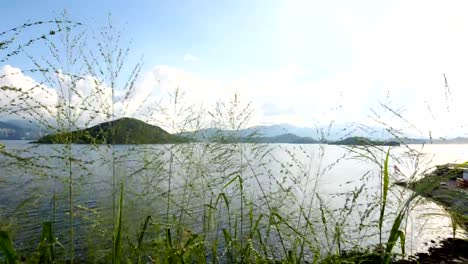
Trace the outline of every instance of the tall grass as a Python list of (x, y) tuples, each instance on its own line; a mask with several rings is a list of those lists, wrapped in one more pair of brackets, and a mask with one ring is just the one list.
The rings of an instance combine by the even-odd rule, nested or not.
[[(128, 102), (137, 95), (135, 91), (142, 63), (126, 69), (126, 60), (130, 55), (130, 48), (120, 48), (125, 37), (109, 23), (97, 32), (81, 29), (82, 24), (70, 21), (65, 13), (62, 20), (52, 22), (24, 24), (21, 29), (46, 25), (55, 28), (43, 37), (34, 37), (18, 51), (12, 43), (18, 31), (12, 30), (0, 33), (0, 51), (7, 50), (0, 58), (25, 55), (44, 83), (31, 87), (4, 87), (12, 106), (0, 108), (1, 114), (26, 119), (35, 118), (47, 133), (64, 133), (66, 145), (31, 145), (19, 151), (1, 148), (1, 162), (24, 173), (24, 177), (32, 179), (30, 184), (22, 187), (38, 192), (40, 197), (29, 195), (9, 212), (7, 220), (12, 223), (0, 231), (0, 247), (4, 262), (16, 263), (20, 256), (50, 263), (66, 261), (160, 263), (305, 263), (343, 263), (377, 255), (381, 263), (390, 263), (396, 256), (394, 248), (399, 241), (403, 257), (406, 243), (405, 220), (416, 200), (417, 194), (406, 197), (392, 195), (390, 164), (393, 160), (389, 149), (368, 146), (340, 149), (334, 160), (329, 160), (326, 146), (292, 146), (238, 143), (240, 137), (257, 137), (258, 131), (245, 136), (243, 129), (249, 126), (253, 112), (252, 105), (243, 103), (238, 94), (205, 110), (186, 103), (182, 87), (174, 90), (157, 103), (148, 105), (149, 95), (142, 99), (138, 108), (131, 110)], [(194, 143), (154, 146), (148, 145), (115, 145), (113, 126), (109, 145), (75, 145), (71, 131), (132, 114), (148, 122), (161, 125), (173, 132), (190, 132), (201, 141)], [(350, 184), (340, 192), (327, 192), (325, 181), (343, 163), (351, 160), (373, 165), (353, 182), (332, 184)], [(21, 233), (22, 225), (35, 228), (43, 223), (37, 249), (15, 247), (15, 232)], [(45, 84), (58, 92), (56, 105), (45, 105), (32, 96), (35, 89), (47, 91)], [(26, 46), (44, 44), (50, 55), (42, 58), (30, 56)], [(217, 128), (210, 136), (210, 142), (204, 141), (202, 128)], [(29, 223), (20, 218), (31, 212), (40, 214)], [(85, 94), (79, 87), (88, 81), (89, 89)], [(4, 189), (15, 181), (8, 179), (0, 188)], [(44, 186), (52, 186), (51, 194), (44, 191)], [(362, 252), (359, 256), (347, 254), (354, 251)], [(123, 109), (115, 109), (115, 105), (123, 105)], [(12, 103), (24, 104), (19, 108)]]

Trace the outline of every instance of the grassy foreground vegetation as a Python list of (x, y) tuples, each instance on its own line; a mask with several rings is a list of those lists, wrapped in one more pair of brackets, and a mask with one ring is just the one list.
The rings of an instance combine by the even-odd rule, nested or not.
[[(135, 135), (115, 121), (119, 117), (115, 104), (125, 105), (133, 96), (141, 65), (131, 68), (129, 77), (121, 76), (129, 50), (119, 46), (123, 36), (110, 25), (93, 35), (79, 29), (81, 25), (65, 18), (52, 21), (29, 23), (0, 34), (1, 62), (13, 56), (23, 55), (32, 61), (33, 68), (25, 71), (35, 73), (42, 77), (42, 83), (31, 87), (2, 86), (11, 104), (0, 109), (3, 115), (35, 120), (49, 130), (55, 130), (66, 144), (44, 147), (33, 144), (19, 151), (0, 147), (0, 161), (3, 167), (13, 169), (3, 171), (0, 187), (4, 193), (13, 192), (19, 177), (33, 180), (20, 182), (27, 192), (21, 201), (1, 208), (0, 229), (0, 260), (6, 263), (60, 263), (64, 262), (123, 263), (392, 263), (406, 258), (407, 216), (420, 198), (417, 191), (406, 195), (393, 195), (390, 167), (393, 158), (391, 148), (369, 144), (349, 148), (339, 160), (325, 163), (326, 148), (322, 144), (312, 151), (299, 145), (293, 149), (274, 147), (266, 144), (214, 143), (180, 144), (123, 148), (115, 144), (154, 143), (175, 143), (164, 133)], [(253, 110), (235, 95), (232, 99), (219, 102), (213, 109), (203, 110), (183, 103), (183, 93), (177, 90), (169, 94), (167, 104), (145, 105), (146, 97), (132, 113), (179, 132), (200, 130), (205, 116), (210, 116), (209, 126), (238, 131), (246, 126)], [(354, 186), (337, 195), (338, 206), (331, 206), (328, 195), (319, 189), (320, 181), (341, 161), (350, 158), (368, 161), (373, 167), (364, 173)], [(33, 95), (35, 91), (57, 86), (57, 100), (51, 105), (46, 105)], [(13, 43), (19, 33), (32, 28), (45, 31), (18, 48)], [(28, 57), (27, 46), (43, 43), (51, 54), (43, 58)], [(90, 77), (92, 88), (86, 95), (77, 87)], [(78, 146), (84, 138), (91, 137), (93, 144)], [(108, 121), (108, 129), (91, 125), (103, 121)], [(76, 127), (92, 127), (84, 132), (75, 134)], [(37, 211), (33, 223), (23, 221)], [(19, 175), (7, 178), (5, 174), (15, 172)], [(26, 235), (28, 241), (16, 241), (15, 236), (25, 240)], [(125, 136), (116, 139), (116, 133)], [(42, 190), (36, 186), (49, 186)], [(29, 228), (25, 235), (20, 232)]]

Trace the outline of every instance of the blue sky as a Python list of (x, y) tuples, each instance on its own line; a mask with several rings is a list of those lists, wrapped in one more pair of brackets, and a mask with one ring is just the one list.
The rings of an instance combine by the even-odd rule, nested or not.
[[(72, 18), (90, 25), (101, 25), (106, 22), (108, 13), (112, 14), (113, 23), (128, 32), (128, 38), (134, 39), (133, 51), (144, 54), (148, 68), (152, 64), (165, 64), (182, 67), (199, 72), (221, 76), (238, 75), (251, 70), (272, 68), (291, 63), (296, 63), (324, 74), (350, 67), (352, 56), (349, 43), (349, 37), (345, 35), (340, 25), (335, 21), (337, 4), (324, 7), (320, 4), (301, 0), (294, 4), (289, 4), (285, 1), (252, 1), (248, 0), (232, 1), (158, 1), (150, 0), (130, 2), (126, 1), (20, 1), (7, 1), (3, 6), (6, 16), (2, 16), (2, 25), (6, 28), (17, 26), (29, 19), (34, 20), (49, 19), (59, 15), (62, 10), (67, 10)], [(202, 59), (195, 65), (184, 63), (183, 56), (187, 53)]]
[[(284, 1), (277, 0), (199, 1), (58, 1), (29, 1), (20, 0), (2, 2), (2, 29), (14, 27), (28, 20), (46, 20), (56, 16), (65, 9), (72, 19), (85, 23), (88, 28), (96, 28), (105, 24), (109, 13), (115, 26), (122, 29), (127, 39), (132, 39), (132, 62), (144, 54), (144, 65), (140, 91), (147, 94), (156, 89), (159, 96), (177, 86), (185, 89), (194, 103), (212, 104), (217, 100), (237, 92), (247, 101), (251, 101), (258, 112), (253, 121), (258, 124), (289, 123), (300, 126), (311, 126), (333, 120), (339, 123), (352, 122), (373, 123), (371, 107), (387, 123), (422, 134), (429, 132), (438, 135), (466, 135), (467, 122), (463, 120), (463, 102), (457, 99), (468, 95), (466, 87), (468, 80), (465, 76), (468, 69), (468, 19), (462, 11), (467, 7), (464, 1)], [(409, 122), (419, 128), (415, 129), (379, 106), (384, 101), (403, 113)], [(168, 87), (156, 86), (153, 82), (156, 76), (165, 78)], [(23, 68), (24, 61), (18, 59), (7, 62), (14, 67)], [(450, 83), (449, 98), (444, 88), (444, 72)], [(448, 102), (451, 109), (447, 111)]]

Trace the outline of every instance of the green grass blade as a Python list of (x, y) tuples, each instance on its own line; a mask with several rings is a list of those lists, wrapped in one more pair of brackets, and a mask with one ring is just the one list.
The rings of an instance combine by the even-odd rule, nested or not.
[(5, 257), (6, 263), (16, 263), (17, 255), (16, 256), (16, 251), (10, 238), (8, 233), (5, 231), (0, 231), (0, 249), (3, 253)]
[(269, 256), (268, 255), (267, 245), (265, 244), (263, 238), (262, 240), (262, 235), (260, 231), (260, 230), (257, 229), (258, 242), (259, 242), (260, 247), (263, 251), (263, 253), (265, 256)]
[(406, 238), (405, 233), (403, 231), (399, 230), (398, 235), (399, 239), (400, 239), (401, 250), (403, 257), (405, 254)]
[(263, 214), (260, 214), (257, 219), (254, 226), (253, 225), (251, 237), (253, 237), (254, 231), (255, 233), (258, 229), (259, 224), (263, 217)]
[(147, 229), (148, 225), (151, 220), (151, 216), (147, 216), (144, 223), (140, 229), (140, 231), (138, 235), (138, 243), (137, 247), (140, 249), (143, 241), (144, 235)]
[(404, 213), (405, 212), (401, 211), (396, 218), (392, 226), (392, 227), (387, 243), (385, 251), (385, 254), (383, 263), (386, 264), (390, 263), (392, 251), (395, 244), (399, 237), (400, 232), (399, 228), (404, 217)]
[(229, 205), (229, 201), (225, 193), (220, 193), (218, 196), (217, 200), (216, 201), (216, 207), (218, 204), (220, 199), (222, 198), (225, 204), (228, 211), (228, 213), (230, 208)]
[(238, 175), (233, 178), (227, 183), (223, 186), (223, 189), (227, 188), (230, 185), (236, 180), (240, 181), (239, 182), (239, 184), (241, 191), (243, 188), (243, 181), (241, 177), (239, 176), (241, 175)]
[(145, 221), (140, 228), (139, 232), (137, 234), (138, 241), (137, 242), (137, 247), (136, 245), (135, 250), (137, 257), (137, 263), (141, 263), (141, 250), (143, 243), (144, 236), (145, 234), (150, 221), (151, 221), (151, 216), (147, 216), (145, 220)]
[(388, 191), (389, 185), (389, 176), (388, 165), (390, 153), (390, 148), (389, 148), (386, 154), (386, 156), (383, 169), (382, 190), (382, 194), (381, 207), (379, 221), (379, 233), (380, 241), (381, 243), (382, 234), (382, 230), (387, 200)]
[(402, 246), (403, 247), (404, 247), (405, 241), (405, 237), (403, 231), (399, 230), (399, 229), (408, 210), (410, 204), (417, 196), (417, 194), (410, 196), (400, 211), (395, 219), (391, 229), (385, 250), (385, 254), (384, 258), (383, 263), (386, 264), (390, 263), (391, 259), (391, 254), (394, 246), (397, 240), (400, 239)]
[(228, 259), (231, 261), (228, 263), (234, 263), (234, 261), (231, 249), (232, 241), (233, 243), (231, 236), (227, 230), (226, 229), (222, 229), (225, 240), (227, 253)]
[(166, 231), (166, 246), (171, 249), (172, 249), (172, 245), (171, 230), (168, 228)]
[(218, 247), (218, 242), (216, 238), (215, 240), (212, 244), (212, 263), (215, 264), (219, 263), (218, 258), (218, 251), (217, 253)]
[(37, 249), (36, 252), (40, 263), (54, 263), (55, 256), (54, 255), (54, 245), (55, 241), (52, 230), (52, 223), (50, 222), (44, 222), (42, 231), (41, 240)]
[(186, 247), (186, 249), (194, 245), (196, 241), (199, 237), (197, 234), (193, 233), (192, 233), (188, 239), (184, 246), (185, 249)]

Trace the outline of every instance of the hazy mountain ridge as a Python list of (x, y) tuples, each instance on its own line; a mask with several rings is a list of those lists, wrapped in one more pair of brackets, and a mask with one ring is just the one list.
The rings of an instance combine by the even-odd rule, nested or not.
[(460, 137), (455, 137), (457, 138), (443, 139), (439, 139), (441, 138), (435, 139), (395, 139), (398, 141), (405, 144), (468, 144), (468, 138)]
[(393, 138), (393, 135), (384, 129), (376, 127), (368, 127), (354, 123), (345, 123), (343, 124), (333, 124), (325, 126), (318, 126), (314, 128), (308, 127), (299, 127), (288, 124), (281, 124), (257, 126), (236, 130), (210, 128), (189, 132), (183, 132), (182, 135), (194, 135), (197, 139), (202, 140), (206, 139), (218, 134), (241, 137), (257, 136), (260, 137), (274, 137), (286, 134), (293, 134), (300, 137), (307, 137), (316, 139), (320, 141), (332, 141), (341, 140), (349, 137), (356, 136), (366, 137), (374, 139), (389, 138)]
[[(403, 144), (468, 144), (468, 138), (460, 137), (449, 139), (399, 138), (395, 139), (390, 133), (382, 128), (368, 127), (351, 123), (312, 128), (304, 127), (298, 127), (287, 124), (282, 124), (266, 126), (256, 126), (238, 130), (234, 130), (211, 128), (202, 129), (195, 131), (178, 133), (173, 135), (163, 130), (159, 127), (150, 125), (142, 121), (131, 118), (122, 118), (112, 122), (127, 120), (120, 125), (116, 126), (120, 129), (120, 138), (116, 138), (116, 144), (124, 144), (124, 142), (133, 142), (138, 145), (141, 142), (154, 142), (158, 143), (181, 142), (185, 142), (189, 137), (192, 141), (211, 142), (219, 142), (232, 143), (236, 142), (249, 143), (279, 143), (302, 144), (328, 143), (336, 144), (341, 141), (343, 144), (347, 144), (353, 140), (348, 138), (360, 137), (379, 142), (385, 142), (394, 141)], [(53, 140), (51, 135), (41, 138), (45, 133), (34, 123), (21, 120), (9, 120), (7, 121), (0, 121), (0, 139), (7, 140), (15, 140), (19, 139), (30, 140), (37, 140), (42, 143)], [(108, 142), (103, 138), (109, 136), (108, 132), (98, 131), (106, 128), (106, 123), (102, 123), (89, 128), (83, 129), (82, 135), (78, 136), (77, 131), (73, 132), (74, 143), (86, 142), (90, 142), (90, 139), (83, 138), (84, 134), (92, 135), (96, 138), (94, 142), (99, 144)], [(146, 135), (151, 139), (145, 140), (141, 138), (134, 141), (131, 139), (129, 134), (135, 126), (133, 122), (140, 122), (148, 126), (149, 130), (156, 129), (152, 132), (147, 131), (138, 137)], [(154, 132), (156, 134), (161, 133), (161, 140), (157, 140), (150, 135)], [(124, 133), (128, 138), (124, 139)]]
[(390, 140), (381, 141), (379, 140), (371, 140), (367, 138), (361, 137), (349, 137), (347, 138), (342, 140), (330, 142), (327, 144), (336, 145), (363, 145), (384, 146), (399, 146), (400, 144), (399, 142)]
[(43, 133), (37, 126), (31, 125), (30, 126), (26, 125), (26, 122), (18, 121), (0, 121), (0, 139), (5, 140), (33, 140), (42, 137)]

